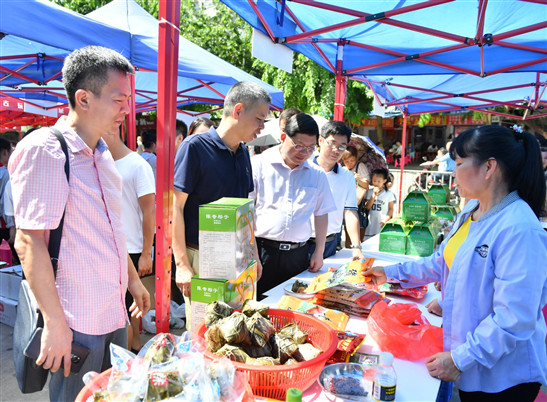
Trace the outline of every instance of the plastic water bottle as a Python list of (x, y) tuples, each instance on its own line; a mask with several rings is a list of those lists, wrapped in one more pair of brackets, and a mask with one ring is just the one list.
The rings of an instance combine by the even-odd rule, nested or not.
[(395, 400), (396, 386), (397, 379), (395, 369), (392, 367), (394, 358), (392, 354), (384, 351), (380, 356), (379, 364), (375, 371), (372, 390), (372, 397), (374, 401), (382, 402), (393, 401)]
[(11, 249), (8, 243), (5, 239), (3, 239), (0, 245), (0, 261), (6, 262), (8, 267), (12, 265), (12, 254)]
[(287, 390), (285, 402), (302, 402), (302, 391), (296, 388), (291, 388)]

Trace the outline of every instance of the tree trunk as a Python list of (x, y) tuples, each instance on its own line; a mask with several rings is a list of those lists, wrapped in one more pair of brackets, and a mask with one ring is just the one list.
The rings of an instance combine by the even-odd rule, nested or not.
[(383, 118), (380, 116), (376, 116), (376, 126), (377, 138), (377, 142), (380, 142), (382, 146), (381, 145), (382, 150), (384, 146), (383, 129)]

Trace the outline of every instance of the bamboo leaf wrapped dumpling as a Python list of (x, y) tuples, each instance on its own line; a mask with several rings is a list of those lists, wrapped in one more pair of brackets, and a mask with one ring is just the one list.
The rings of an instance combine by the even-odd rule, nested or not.
[(216, 353), (217, 355), (225, 357), (233, 361), (244, 363), (250, 358), (241, 348), (233, 345), (226, 344), (220, 349)]
[(296, 323), (292, 322), (292, 323), (286, 325), (278, 331), (278, 335), (282, 337), (289, 337), (294, 340), (295, 344), (303, 344), (307, 342), (308, 337), (307, 333), (299, 328)]
[(270, 344), (272, 347), (272, 357), (279, 358), (280, 364), (284, 364), (293, 354), (297, 352), (298, 346), (291, 338), (287, 337), (279, 336), (279, 334), (274, 334), (270, 339)]
[(310, 360), (316, 357), (322, 353), (322, 351), (316, 348), (311, 344), (309, 343), (304, 343), (306, 344), (302, 344), (298, 345), (298, 350), (293, 354), (293, 358), (300, 362)]
[(257, 312), (254, 315), (247, 319), (247, 326), (249, 330), (251, 335), (251, 339), (254, 345), (262, 348), (267, 344), (271, 336), (276, 332), (275, 328), (270, 321)]
[(219, 328), (217, 323), (208, 328), (204, 335), (207, 350), (214, 353), (227, 343), (225, 341), (222, 337)]
[(208, 328), (215, 323), (223, 318), (228, 317), (234, 312), (233, 308), (227, 304), (221, 301), (215, 301), (208, 304), (206, 308), (205, 317), (205, 324), (207, 328)]
[(255, 313), (259, 313), (262, 316), (266, 318), (268, 317), (269, 306), (265, 304), (255, 301), (251, 299), (246, 299), (242, 307), (242, 313), (248, 317), (252, 317)]
[(225, 342), (231, 344), (251, 344), (251, 336), (248, 328), (246, 324), (245, 315), (239, 312), (235, 312), (229, 317), (223, 319), (217, 323), (220, 333)]

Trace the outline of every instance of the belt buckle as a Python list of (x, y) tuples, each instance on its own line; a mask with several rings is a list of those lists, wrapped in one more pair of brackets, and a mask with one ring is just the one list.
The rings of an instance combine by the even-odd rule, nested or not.
[(291, 245), (288, 243), (280, 243), (279, 246), (279, 250), (288, 251), (291, 249)]

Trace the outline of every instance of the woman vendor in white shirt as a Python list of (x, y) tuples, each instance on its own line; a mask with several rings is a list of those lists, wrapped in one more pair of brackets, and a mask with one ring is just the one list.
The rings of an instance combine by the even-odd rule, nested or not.
[(547, 233), (542, 229), (538, 217), (544, 206), (546, 192), (538, 144), (533, 135), (518, 132), (499, 126), (485, 126), (462, 132), (454, 141), (450, 149), (450, 156), (456, 161), (455, 181), (461, 196), (471, 200), (460, 214), (449, 236), (432, 256), (413, 261), (385, 267), (374, 267), (365, 274), (372, 276), (373, 283), (398, 282), (404, 287), (416, 286), (438, 281), (442, 283), (444, 351), (429, 357), (425, 364), (431, 375), (444, 381), (454, 381), (460, 392), (461, 401), (534, 401), (542, 384), (547, 384), (546, 325), (541, 309), (547, 303)]

